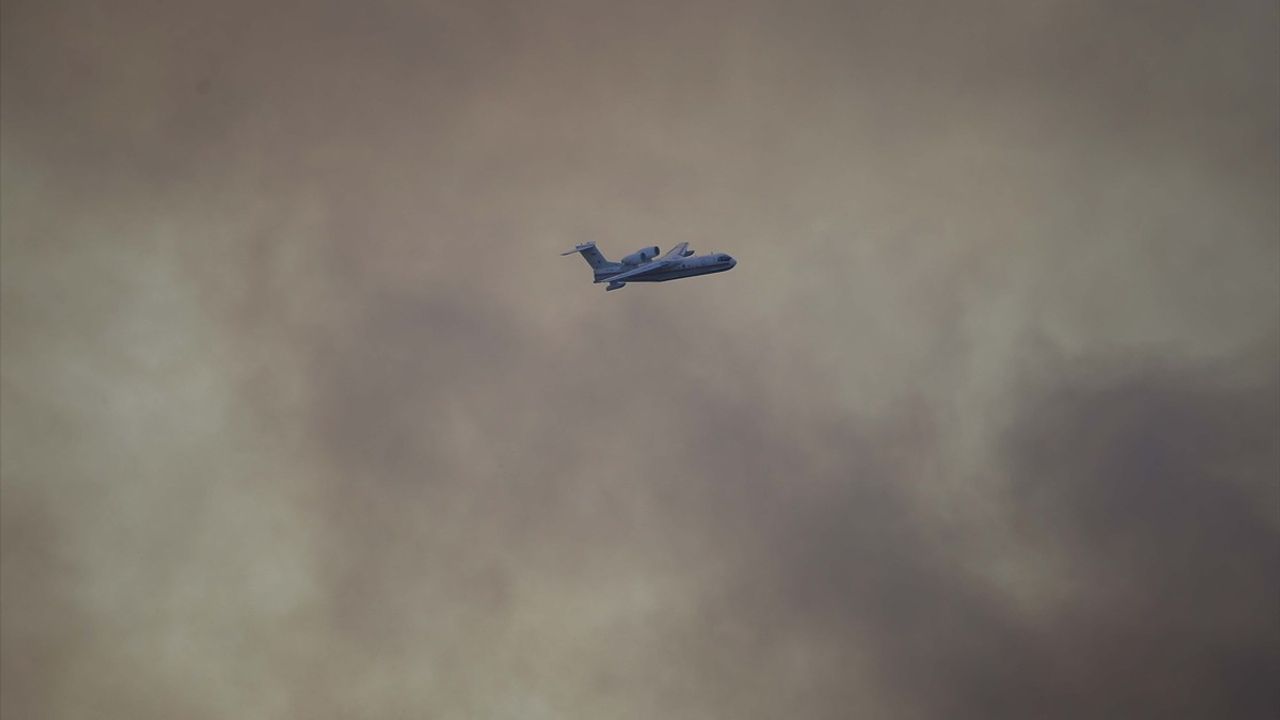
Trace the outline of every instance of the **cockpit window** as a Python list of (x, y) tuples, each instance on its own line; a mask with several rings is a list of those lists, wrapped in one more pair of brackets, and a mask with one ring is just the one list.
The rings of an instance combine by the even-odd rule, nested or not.
[(717, 257), (717, 261), (724, 262), (730, 261), (730, 257), (727, 255), (720, 255), (718, 256)]

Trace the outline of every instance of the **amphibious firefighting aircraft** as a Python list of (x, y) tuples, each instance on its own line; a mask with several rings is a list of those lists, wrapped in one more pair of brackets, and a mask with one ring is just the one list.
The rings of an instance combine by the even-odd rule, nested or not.
[(722, 272), (732, 269), (737, 261), (727, 254), (717, 253), (695, 257), (685, 241), (676, 245), (662, 257), (658, 257), (659, 248), (655, 246), (644, 248), (623, 258), (621, 262), (609, 262), (597, 248), (594, 241), (588, 241), (560, 255), (564, 256), (580, 253), (593, 270), (595, 283), (609, 282), (606, 291), (624, 288), (627, 282), (657, 282)]

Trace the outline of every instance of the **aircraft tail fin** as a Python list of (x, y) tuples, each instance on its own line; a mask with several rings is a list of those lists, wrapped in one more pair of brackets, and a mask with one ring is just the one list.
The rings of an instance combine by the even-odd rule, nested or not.
[(599, 271), (609, 268), (615, 264), (607, 260), (597, 248), (594, 241), (588, 241), (588, 242), (577, 245), (573, 249), (560, 254), (563, 256), (580, 253), (587, 263), (591, 266), (594, 271)]

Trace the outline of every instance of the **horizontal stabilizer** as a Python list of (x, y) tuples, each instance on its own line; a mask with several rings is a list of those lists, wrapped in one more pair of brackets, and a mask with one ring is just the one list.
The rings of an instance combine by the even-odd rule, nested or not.
[(588, 241), (590, 242), (583, 243), (576, 246), (571, 250), (561, 253), (561, 256), (566, 256), (581, 252), (595, 247), (595, 241)]

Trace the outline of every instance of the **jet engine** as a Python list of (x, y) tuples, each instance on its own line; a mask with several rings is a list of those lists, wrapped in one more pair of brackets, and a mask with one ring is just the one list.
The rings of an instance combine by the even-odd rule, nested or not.
[(653, 259), (659, 254), (659, 248), (656, 246), (642, 249), (623, 258), (622, 263), (629, 265), (637, 265)]

